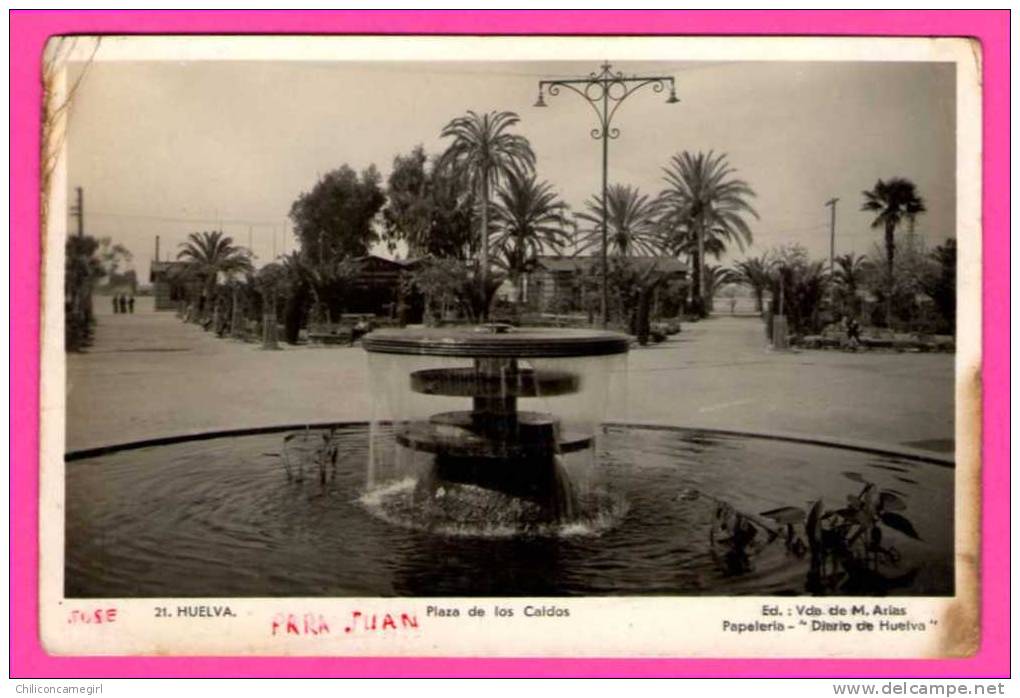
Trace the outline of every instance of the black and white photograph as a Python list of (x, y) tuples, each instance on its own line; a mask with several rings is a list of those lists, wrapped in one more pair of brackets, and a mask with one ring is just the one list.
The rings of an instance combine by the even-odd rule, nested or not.
[(172, 599), (171, 616), (198, 599), (414, 599), (415, 623), (442, 613), (444, 599), (503, 599), (528, 616), (576, 616), (571, 599), (716, 600), (777, 597), (951, 600), (977, 583), (960, 561), (976, 548), (976, 410), (965, 376), (980, 358), (978, 275), (980, 227), (973, 124), (975, 91), (965, 43), (886, 40), (709, 39), (642, 43), (642, 39), (342, 39), (79, 37), (53, 39), (44, 87), (53, 124), (43, 182), (51, 270), (49, 318), (59, 419), (50, 431), (59, 463), (43, 478), (53, 495), (48, 587), (62, 599)]

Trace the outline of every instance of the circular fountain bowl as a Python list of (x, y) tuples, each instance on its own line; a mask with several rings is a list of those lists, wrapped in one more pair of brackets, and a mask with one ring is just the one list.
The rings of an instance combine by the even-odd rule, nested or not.
[(626, 353), (629, 348), (629, 337), (618, 333), (575, 329), (543, 328), (513, 328), (501, 325), (484, 325), (473, 327), (406, 329), (384, 329), (371, 332), (362, 339), (362, 348), (371, 353), (480, 358), (558, 358), (613, 355)]
[(524, 458), (573, 453), (591, 447), (595, 437), (585, 433), (560, 432), (556, 420), (544, 413), (521, 412), (517, 414), (517, 434), (519, 438), (511, 442), (501, 442), (494, 449), (492, 442), (481, 437), (472, 430), (471, 414), (466, 411), (435, 413), (427, 421), (413, 422), (399, 427), (395, 432), (396, 443), (419, 452), (486, 459), (503, 459), (518, 460)]
[(565, 370), (555, 371), (537, 371), (528, 368), (520, 369), (511, 376), (494, 375), (481, 373), (472, 367), (467, 368), (425, 369), (411, 372), (411, 391), (419, 394), (464, 397), (484, 397), (488, 398), (507, 397), (521, 398), (568, 395), (578, 392), (580, 388), (580, 376)]
[[(521, 528), (528, 502), (471, 486), (443, 492), (439, 506), (444, 520), (422, 515), (414, 478), (365, 484), (370, 432), (366, 424), (331, 424), (338, 457), (322, 479), (314, 464), (299, 474), (293, 461), (289, 478), (281, 456), (285, 445), (315, 449), (330, 426), (277, 428), (172, 438), (69, 454), (66, 459), (65, 591), (68, 597), (385, 596), (748, 595), (827, 593), (810, 587), (807, 557), (788, 552), (782, 535), (772, 540), (764, 532), (821, 499), (826, 509), (838, 509), (870, 483), (900, 500), (898, 515), (910, 520), (918, 538), (887, 529), (882, 543), (897, 548), (899, 560), (884, 571), (885, 581), (853, 594), (949, 595), (953, 593), (953, 469), (951, 459), (910, 452), (856, 448), (724, 432), (612, 424), (599, 439), (599, 462), (571, 520)], [(720, 547), (719, 527), (732, 518), (730, 511), (741, 512), (760, 529), (746, 568), (733, 571)]]

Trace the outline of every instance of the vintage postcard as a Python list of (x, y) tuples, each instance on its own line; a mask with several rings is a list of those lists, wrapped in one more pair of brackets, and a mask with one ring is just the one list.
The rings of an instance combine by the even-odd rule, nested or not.
[(39, 609), (42, 646), (53, 655), (476, 657), (946, 658), (971, 656), (979, 647), (981, 415), (981, 51), (970, 39), (757, 37), (81, 36), (50, 38), (44, 60), (42, 380)]

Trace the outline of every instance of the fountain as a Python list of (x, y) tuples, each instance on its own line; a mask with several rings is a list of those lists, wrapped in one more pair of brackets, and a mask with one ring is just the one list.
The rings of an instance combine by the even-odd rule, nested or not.
[(69, 598), (274, 596), (405, 597), (629, 595), (951, 595), (954, 591), (954, 471), (949, 457), (903, 449), (670, 426), (612, 423), (623, 397), (628, 337), (602, 331), (489, 327), (379, 330), (364, 337), (374, 411), (369, 422), (286, 424), (177, 436), (65, 454), (65, 593)]
[[(437, 523), (452, 517), (469, 518), (472, 506), (487, 516), (498, 503), (506, 514), (500, 522), (520, 526), (571, 521), (581, 514), (579, 497), (567, 466), (567, 458), (577, 456), (575, 469), (590, 472), (596, 440), (611, 395), (610, 380), (630, 346), (627, 336), (614, 333), (576, 330), (517, 329), (501, 324), (455, 329), (385, 330), (370, 333), (362, 343), (369, 354), (373, 386), (382, 414), (375, 414), (370, 458), (371, 488), (408, 477), (415, 479), (414, 506)], [(541, 409), (520, 409), (524, 402), (539, 403)]]

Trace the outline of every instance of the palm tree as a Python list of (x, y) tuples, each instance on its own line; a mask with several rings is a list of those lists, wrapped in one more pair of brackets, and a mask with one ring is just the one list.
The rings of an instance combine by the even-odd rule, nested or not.
[(306, 259), (299, 262), (300, 266), (296, 266), (292, 271), (296, 271), (305, 284), (311, 300), (313, 321), (321, 323), (332, 323), (333, 319), (342, 313), (352, 291), (352, 282), (359, 272), (359, 263), (352, 259), (328, 262), (312, 262)]
[(758, 257), (749, 257), (735, 264), (733, 268), (733, 281), (741, 283), (751, 288), (755, 299), (755, 309), (760, 313), (763, 309), (764, 292), (770, 287), (770, 275), (772, 262), (766, 252)]
[(567, 221), (564, 214), (567, 208), (547, 181), (539, 182), (533, 173), (528, 174), (511, 171), (507, 176), (504, 184), (496, 191), (496, 199), (493, 204), (493, 219), (496, 229), (492, 244), (501, 253), (502, 263), (506, 268), (514, 285), (518, 301), (521, 301), (521, 279), (529, 266), (542, 251), (559, 252), (570, 240)]
[[(692, 226), (688, 224), (680, 223), (667, 213), (661, 220), (665, 248), (671, 255), (686, 257), (693, 269), (698, 250), (698, 238)], [(726, 249), (727, 244), (725, 239), (716, 234), (714, 230), (707, 230), (701, 239), (701, 243), (704, 256), (713, 258), (718, 261)]]
[[(606, 213), (608, 254), (626, 257), (639, 254), (646, 255), (656, 255), (663, 249), (663, 242), (658, 223), (660, 210), (657, 200), (641, 194), (639, 188), (626, 185), (616, 184), (608, 187)], [(602, 222), (603, 204), (600, 196), (593, 196), (586, 202), (587, 212), (578, 213), (576, 217), (591, 226), (580, 230), (579, 252), (586, 252), (594, 248), (601, 249), (602, 241)]]
[(835, 257), (832, 280), (835, 284), (842, 299), (845, 310), (853, 315), (857, 315), (859, 308), (858, 292), (871, 266), (871, 262), (866, 256), (849, 253)]
[(726, 285), (737, 282), (737, 277), (733, 270), (726, 268), (721, 265), (712, 265), (706, 264), (704, 268), (704, 277), (705, 295), (707, 310), (714, 310), (714, 299), (716, 294)]
[(862, 192), (864, 199), (861, 210), (873, 212), (877, 214), (871, 224), (872, 228), (884, 228), (885, 240), (887, 282), (886, 305), (886, 326), (890, 324), (892, 313), (892, 301), (894, 281), (895, 233), (898, 226), (905, 221), (911, 226), (919, 214), (926, 211), (925, 203), (917, 192), (916, 185), (908, 179), (895, 177), (885, 181), (879, 179), (872, 190)]
[(200, 233), (191, 233), (186, 241), (176, 258), (187, 261), (189, 274), (201, 281), (202, 294), (199, 311), (204, 310), (207, 302), (212, 296), (220, 273), (229, 274), (240, 272), (248, 272), (252, 270), (250, 251), (235, 245), (231, 237), (225, 235), (220, 231), (208, 231)]
[(255, 283), (262, 297), (262, 349), (277, 349), (277, 296), (282, 295), (287, 295), (290, 278), (290, 271), (284, 263), (273, 262), (262, 267), (254, 276)]
[(957, 248), (955, 238), (948, 238), (944, 244), (938, 246), (929, 254), (934, 265), (922, 279), (921, 288), (933, 301), (940, 317), (938, 331), (945, 332), (951, 334), (955, 333), (956, 321), (956, 290)]
[[(606, 288), (615, 288), (621, 295), (624, 307), (631, 310), (630, 330), (639, 335), (639, 341), (647, 341), (650, 301), (655, 288), (665, 280), (666, 276), (659, 273), (656, 262), (646, 265), (633, 264), (632, 256), (657, 256), (663, 250), (663, 240), (660, 233), (659, 218), (660, 211), (657, 200), (642, 194), (637, 187), (616, 184), (607, 188), (605, 212), (606, 228), (606, 255), (614, 257), (608, 277), (601, 279)], [(578, 253), (602, 249), (603, 202), (600, 196), (593, 196), (586, 203), (587, 211), (578, 213), (577, 218), (587, 226), (580, 228), (577, 243)]]
[(772, 266), (771, 290), (774, 301), (773, 312), (787, 316), (791, 333), (802, 335), (817, 330), (820, 326), (820, 309), (829, 280), (826, 262), (822, 260), (812, 261), (801, 251), (795, 249), (793, 255), (775, 254)]
[(667, 211), (665, 221), (680, 237), (687, 236), (693, 239), (695, 258), (693, 266), (693, 286), (695, 312), (703, 313), (705, 290), (703, 269), (707, 242), (714, 237), (726, 244), (735, 243), (741, 250), (752, 241), (752, 233), (744, 215), (758, 218), (758, 214), (748, 201), (756, 195), (746, 181), (734, 177), (736, 170), (729, 165), (726, 154), (704, 153), (700, 152), (695, 155), (685, 151), (672, 157), (669, 166), (664, 169), (664, 178), (668, 186), (661, 194), (660, 201)]
[(452, 142), (440, 159), (441, 168), (448, 167), (466, 177), (477, 195), (480, 215), (480, 239), (479, 284), (483, 294), (487, 285), (488, 265), (488, 208), (490, 191), (513, 170), (528, 172), (534, 170), (535, 156), (527, 139), (520, 135), (509, 133), (509, 129), (520, 123), (517, 113), (504, 111), (481, 114), (469, 110), (466, 115), (452, 120), (441, 131), (441, 138), (453, 138)]

